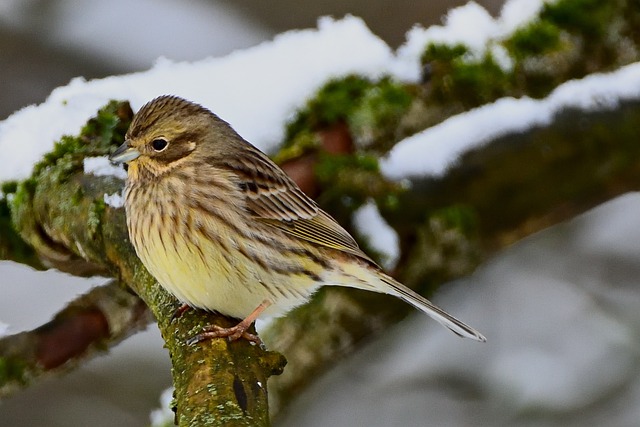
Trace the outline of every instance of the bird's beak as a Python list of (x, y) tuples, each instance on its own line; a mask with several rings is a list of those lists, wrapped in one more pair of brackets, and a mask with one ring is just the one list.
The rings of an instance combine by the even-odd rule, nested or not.
[(141, 153), (135, 148), (130, 146), (129, 140), (125, 140), (125, 142), (120, 146), (109, 156), (109, 160), (114, 163), (124, 163), (129, 162), (139, 157)]

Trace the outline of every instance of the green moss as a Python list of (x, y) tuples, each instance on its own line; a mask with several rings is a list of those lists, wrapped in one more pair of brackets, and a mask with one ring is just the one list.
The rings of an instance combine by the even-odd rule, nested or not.
[(31, 203), (36, 189), (37, 183), (34, 178), (30, 178), (18, 183), (12, 200), (9, 206), (14, 224), (19, 224), (18, 217), (21, 217), (25, 210), (30, 209)]
[(15, 206), (19, 206), (26, 202), (30, 201), (33, 196), (35, 192), (36, 186), (36, 179), (30, 178), (18, 183), (11, 205), (11, 207)]
[(4, 220), (6, 217), (10, 222), (10, 210), (9, 208), (7, 199), (5, 197), (1, 197), (3, 198), (0, 198), (0, 221)]
[(436, 218), (448, 229), (453, 229), (458, 230), (463, 234), (470, 237), (476, 235), (478, 231), (478, 221), (477, 214), (472, 207), (463, 205), (451, 205), (431, 212), (430, 216), (432, 219)]
[(33, 172), (34, 176), (38, 175), (46, 168), (55, 164), (61, 158), (68, 154), (72, 154), (76, 152), (79, 152), (82, 146), (80, 139), (66, 135), (63, 135), (59, 141), (55, 142), (52, 151), (44, 155), (42, 160), (35, 165)]
[(423, 65), (434, 61), (439, 61), (445, 63), (449, 63), (462, 58), (469, 52), (468, 48), (462, 44), (449, 45), (440, 43), (429, 43), (426, 48), (421, 57), (421, 62)]
[(384, 182), (379, 172), (378, 159), (374, 156), (357, 153), (345, 155), (336, 155), (324, 154), (319, 156), (315, 169), (316, 175), (321, 186), (325, 189), (319, 199), (322, 204), (336, 204), (350, 211), (354, 210), (380, 190), (378, 189)]
[(16, 382), (21, 385), (27, 384), (27, 376), (25, 371), (28, 367), (24, 360), (17, 358), (0, 357), (0, 384), (6, 384)]
[(9, 201), (11, 198), (15, 198), (15, 194), (18, 188), (18, 181), (9, 181), (4, 183), (0, 187), (0, 220), (6, 218), (10, 220), (10, 216), (11, 214), (10, 210)]
[(369, 148), (373, 146), (384, 150), (390, 148), (396, 141), (396, 130), (402, 118), (407, 111), (415, 97), (409, 90), (407, 86), (393, 81), (388, 78), (382, 78), (377, 84), (366, 89), (356, 106), (347, 120), (354, 139), (357, 145), (363, 148)]
[(426, 48), (422, 57), (423, 65), (430, 69), (430, 81), (431, 87), (430, 96), (431, 100), (440, 103), (456, 102), (462, 104), (466, 109), (492, 101), (508, 93), (512, 85), (511, 76), (500, 67), (491, 53), (486, 51), (479, 59), (471, 57), (467, 48), (459, 44), (452, 46), (431, 43)]
[(397, 183), (390, 182), (380, 175), (378, 159), (375, 155), (369, 155), (361, 153), (342, 155), (320, 154), (317, 160), (315, 172), (323, 191), (318, 198), (318, 202), (335, 217), (338, 222), (348, 226), (352, 219), (352, 213), (370, 198), (372, 198), (382, 205), (392, 204), (395, 197), (402, 189)]
[(309, 130), (314, 131), (334, 124), (341, 120), (345, 120), (350, 113), (355, 107), (354, 101), (362, 97), (366, 90), (372, 85), (372, 81), (360, 76), (350, 75), (343, 78), (330, 80), (318, 91), (317, 95), (308, 101), (303, 109), (298, 112), (293, 120), (286, 125), (286, 144), (293, 140), (296, 135)]
[[(295, 150), (305, 152), (318, 146), (318, 140), (315, 134), (318, 130), (325, 129), (339, 123), (347, 123), (356, 141), (367, 146), (374, 145), (381, 140), (389, 139), (406, 111), (415, 95), (405, 85), (392, 81), (388, 76), (375, 81), (360, 76), (350, 75), (343, 78), (331, 80), (320, 89), (306, 104), (287, 125), (284, 150), (295, 146)], [(281, 156), (290, 158), (290, 154)]]
[(589, 39), (600, 38), (606, 35), (607, 29), (616, 13), (620, 10), (621, 2), (617, 0), (560, 0), (562, 1), (545, 3), (540, 15), (541, 20), (546, 21), (571, 32), (577, 32)]
[(505, 95), (510, 88), (510, 84), (509, 77), (496, 62), (492, 54), (486, 53), (480, 61), (468, 63), (462, 63), (454, 69), (452, 76), (453, 82), (453, 86), (457, 87), (457, 92), (460, 98), (467, 97), (467, 102), (473, 105), (478, 105), (492, 101)]
[(557, 48), (560, 42), (560, 29), (555, 25), (547, 21), (541, 21), (537, 20), (517, 30), (507, 39), (503, 43), (511, 55), (518, 60), (522, 60), (530, 56), (543, 54)]
[(0, 196), (0, 259), (10, 259), (30, 265), (36, 268), (41, 268), (40, 263), (34, 251), (20, 236), (13, 227), (11, 215), (11, 200), (16, 198), (16, 193), (18, 190), (18, 183), (13, 181), (3, 183), (0, 190), (2, 194)]
[[(560, 0), (545, 3), (537, 19), (518, 29), (502, 41), (491, 41), (484, 52), (472, 51), (469, 47), (459, 44), (430, 44), (425, 47), (422, 59), (425, 74), (424, 78), (427, 89), (425, 98), (426, 104), (436, 104), (447, 110), (449, 115), (489, 102), (504, 96), (521, 96), (544, 97), (557, 86), (571, 79), (581, 78), (594, 71), (612, 69), (640, 59), (638, 22), (640, 22), (640, 10), (630, 2), (622, 0)], [(494, 46), (501, 46), (505, 48), (513, 65), (506, 70), (501, 68), (491, 53)]]
[[(88, 139), (93, 139), (94, 145), (97, 140), (99, 146), (102, 145), (111, 145), (111, 142), (114, 136), (114, 131), (120, 122), (119, 118), (115, 113), (114, 109), (118, 107), (118, 103), (115, 101), (111, 101), (108, 105), (99, 110), (96, 116), (88, 121), (82, 129), (80, 134)], [(118, 139), (122, 142), (122, 137)]]
[(280, 149), (273, 159), (278, 165), (288, 161), (301, 157), (306, 153), (311, 152), (317, 149), (321, 146), (320, 138), (314, 133), (307, 129), (305, 129), (296, 134), (285, 146)]
[[(54, 145), (53, 149), (43, 156), (42, 160), (35, 165), (31, 176), (20, 183), (11, 182), (2, 184), (4, 194), (13, 194), (12, 199), (6, 198), (0, 202), (0, 208), (5, 214), (10, 211), (11, 220), (0, 223), (2, 234), (0, 241), (0, 251), (5, 251), (4, 257), (25, 262), (37, 268), (41, 265), (30, 246), (36, 247), (41, 254), (58, 256), (61, 249), (44, 232), (36, 220), (33, 203), (36, 190), (46, 193), (50, 186), (67, 181), (73, 174), (82, 173), (84, 157), (107, 155), (112, 149), (113, 145), (120, 144), (134, 114), (127, 102), (110, 101), (82, 129), (78, 136), (63, 136)], [(80, 184), (75, 190), (62, 199), (66, 202), (57, 206), (58, 211), (70, 212), (77, 208), (83, 196)], [(96, 233), (99, 229), (104, 202), (100, 201), (95, 204), (88, 225), (92, 233)], [(53, 215), (53, 230), (64, 226), (62, 215)], [(43, 214), (50, 214), (47, 198), (43, 198), (39, 211)], [(24, 260), (24, 256), (31, 257)]]
[(72, 195), (70, 200), (72, 205), (77, 205), (82, 202), (83, 199), (85, 195), (81, 187), (78, 187), (76, 191)]
[(108, 154), (114, 145), (121, 143), (133, 115), (128, 102), (112, 101), (99, 110), (95, 117), (89, 120), (78, 136), (63, 136), (59, 141), (55, 142), (53, 149), (48, 153), (44, 155), (42, 160), (35, 165), (31, 177), (17, 184), (13, 183), (3, 184), (16, 188), (15, 196), (11, 205), (12, 210), (18, 210), (20, 206), (31, 201), (36, 190), (38, 179), (44, 171), (55, 166), (56, 168), (52, 173), (56, 181), (63, 181), (82, 168), (82, 161), (85, 156), (96, 156)]
[(18, 181), (5, 181), (7, 182), (3, 182), (0, 186), (0, 192), (5, 195), (15, 193), (17, 190), (18, 185)]
[(128, 103), (119, 101), (111, 101), (99, 110), (95, 117), (91, 118), (85, 125), (78, 136), (63, 135), (60, 140), (55, 143), (52, 151), (44, 155), (42, 160), (34, 166), (33, 177), (37, 176), (45, 169), (64, 161), (65, 167), (59, 173), (59, 178), (64, 179), (70, 174), (82, 167), (82, 158), (86, 156), (108, 155), (112, 146), (121, 142), (128, 127), (133, 114)]
[(355, 108), (359, 99), (361, 99), (367, 89), (371, 87), (372, 83), (369, 79), (354, 75), (350, 75), (342, 78), (331, 80), (322, 87), (314, 97), (307, 101), (306, 105), (296, 113), (295, 117), (286, 124), (285, 139), (280, 151), (275, 157), (275, 162), (280, 163), (301, 156), (308, 152), (312, 152), (319, 148), (321, 142), (316, 132), (321, 129), (325, 129), (340, 122), (345, 122)]
[(103, 216), (106, 209), (106, 204), (103, 199), (97, 199), (92, 202), (87, 221), (87, 225), (90, 238), (94, 239), (100, 230)]
[(359, 154), (339, 155), (325, 155), (321, 156), (316, 167), (316, 175), (321, 182), (330, 182), (336, 176), (346, 170), (358, 170), (375, 173), (379, 173), (379, 165), (378, 160), (375, 156), (358, 153)]
[(339, 155), (321, 154), (318, 158), (315, 168), (315, 172), (318, 180), (324, 190), (318, 198), (318, 202), (336, 218), (341, 224), (349, 224), (351, 213), (365, 202), (371, 195), (370, 190), (377, 185), (373, 182), (379, 182), (381, 178), (378, 172), (377, 160), (375, 157), (362, 154)]
[[(322, 191), (317, 201), (335, 216), (340, 223), (348, 225), (351, 220), (351, 213), (368, 199), (373, 198), (382, 206), (392, 210), (397, 204), (396, 192), (401, 191), (400, 185), (389, 182), (380, 175), (378, 160), (379, 153), (387, 151), (403, 135), (403, 120), (418, 96), (418, 88), (397, 82), (387, 76), (375, 81), (357, 76), (348, 76), (328, 82), (316, 94), (287, 126), (286, 140), (282, 149), (275, 157), (276, 163), (282, 163), (313, 152), (315, 158), (315, 176)], [(338, 124), (346, 124), (355, 145), (353, 152), (346, 154), (331, 154), (322, 150), (319, 131)]]

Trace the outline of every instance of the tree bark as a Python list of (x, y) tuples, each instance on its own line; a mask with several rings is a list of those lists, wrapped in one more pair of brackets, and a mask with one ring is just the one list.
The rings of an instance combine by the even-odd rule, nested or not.
[(144, 329), (153, 319), (144, 302), (120, 284), (114, 282), (95, 288), (72, 302), (49, 322), (32, 331), (23, 332), (0, 339), (0, 398), (9, 396), (21, 388), (47, 377), (68, 371), (118, 343), (140, 330)]
[[(640, 181), (639, 139), (640, 103), (628, 101), (611, 110), (599, 112), (568, 110), (557, 115), (551, 124), (517, 135), (506, 135), (465, 154), (441, 179), (423, 178), (414, 180), (409, 191), (398, 193), (397, 209), (381, 208), (382, 214), (401, 236), (402, 256), (394, 275), (426, 295), (443, 282), (469, 273), (486, 258), (525, 236), (579, 214), (624, 192), (636, 190)], [(219, 421), (254, 424), (267, 423), (266, 378), (282, 370), (283, 360), (279, 356), (243, 342), (229, 343), (218, 340), (187, 347), (184, 342), (212, 321), (224, 324), (229, 319), (201, 312), (188, 312), (174, 323), (169, 322), (177, 303), (145, 272), (128, 241), (123, 211), (104, 204), (103, 195), (120, 191), (123, 183), (114, 178), (83, 174), (80, 159), (75, 159), (75, 169), (65, 160), (43, 169), (32, 188), (24, 182), (15, 196), (13, 214), (18, 230), (47, 264), (78, 274), (102, 273), (119, 277), (151, 307), (173, 359), (178, 416), (183, 426), (216, 416)], [(284, 405), (318, 374), (357, 347), (358, 342), (404, 317), (411, 308), (386, 296), (333, 288), (320, 291), (311, 303), (274, 322), (262, 335), (267, 344), (287, 355), (289, 365), (284, 375), (270, 381), (272, 412)]]
[(36, 166), (33, 177), (19, 185), (13, 200), (12, 211), (13, 221), (22, 238), (29, 243), (46, 264), (74, 274), (84, 275), (100, 273), (117, 277), (138, 295), (150, 309), (155, 317), (172, 359), (175, 394), (176, 419), (181, 426), (211, 425), (230, 426), (269, 425), (269, 418), (266, 383), (269, 377), (282, 371), (285, 361), (281, 355), (243, 341), (228, 343), (221, 338), (187, 346), (186, 341), (207, 325), (216, 323), (228, 326), (233, 321), (222, 316), (193, 310), (172, 321), (172, 316), (178, 305), (174, 298), (161, 288), (140, 262), (129, 242), (123, 208), (114, 208), (104, 203), (104, 195), (121, 191), (124, 182), (111, 176), (96, 176), (83, 173), (83, 158), (88, 155), (95, 156), (108, 154), (112, 146), (120, 142), (131, 118), (131, 111), (126, 104), (112, 103), (98, 114), (98, 119), (85, 128), (76, 142), (67, 144), (74, 150), (65, 151), (67, 147), (59, 147), (41, 164)]
[[(627, 101), (610, 110), (590, 112), (574, 109), (565, 110), (556, 115), (551, 124), (497, 138), (465, 154), (440, 178), (425, 177), (412, 179), (409, 191), (399, 193), (397, 207), (392, 209), (380, 206), (381, 213), (400, 236), (401, 257), (393, 275), (422, 294), (430, 294), (441, 284), (470, 273), (481, 263), (518, 240), (553, 225), (573, 218), (596, 206), (624, 193), (638, 190), (640, 183), (640, 127), (640, 101)], [(288, 364), (285, 373), (271, 382), (272, 412), (276, 413), (320, 374), (358, 346), (360, 341), (396, 322), (412, 310), (409, 306), (387, 296), (346, 289), (329, 288), (320, 292), (309, 305), (298, 308), (263, 332), (263, 340), (287, 356)]]

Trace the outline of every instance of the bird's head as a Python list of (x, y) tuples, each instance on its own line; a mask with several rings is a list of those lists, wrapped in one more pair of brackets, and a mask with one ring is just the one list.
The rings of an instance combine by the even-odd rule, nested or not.
[(199, 105), (175, 96), (161, 96), (150, 101), (141, 108), (134, 117), (125, 137), (125, 142), (111, 154), (110, 160), (115, 163), (127, 163), (129, 180), (134, 180), (145, 176), (150, 178), (164, 175), (188, 160), (197, 149), (222, 132), (228, 132), (230, 128), (227, 123), (221, 120), (210, 111)]

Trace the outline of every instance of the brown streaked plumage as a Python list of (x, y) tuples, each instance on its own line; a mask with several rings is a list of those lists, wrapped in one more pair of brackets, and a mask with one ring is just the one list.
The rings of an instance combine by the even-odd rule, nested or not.
[(263, 314), (281, 314), (306, 301), (322, 285), (344, 286), (389, 294), (400, 298), (426, 313), (457, 334), (480, 341), (486, 341), (480, 333), (456, 319), (384, 273), (358, 246), (354, 239), (310, 198), (306, 196), (288, 176), (263, 153), (242, 138), (225, 122), (204, 107), (174, 96), (161, 96), (144, 105), (136, 115), (127, 133), (125, 143), (111, 155), (112, 161), (128, 163), (128, 176), (125, 192), (125, 205), (130, 238), (141, 260), (158, 282), (181, 301), (192, 307), (211, 310), (244, 320), (233, 328), (223, 329), (212, 326), (203, 337), (226, 336), (232, 339), (247, 335), (245, 331), (257, 317)]

